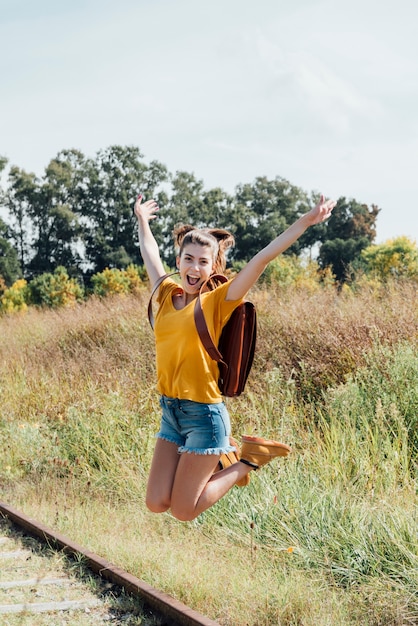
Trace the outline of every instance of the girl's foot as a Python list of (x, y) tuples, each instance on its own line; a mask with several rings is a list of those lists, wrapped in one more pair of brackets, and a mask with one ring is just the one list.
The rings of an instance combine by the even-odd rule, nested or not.
[(242, 438), (242, 448), (240, 461), (256, 469), (266, 464), (276, 457), (286, 457), (291, 451), (290, 446), (276, 441), (264, 439), (257, 437), (243, 435)]

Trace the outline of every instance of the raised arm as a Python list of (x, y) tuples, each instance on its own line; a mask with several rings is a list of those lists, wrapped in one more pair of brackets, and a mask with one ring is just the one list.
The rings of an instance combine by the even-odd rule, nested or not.
[(156, 218), (155, 214), (158, 210), (157, 201), (151, 200), (142, 203), (142, 196), (139, 195), (134, 208), (134, 213), (138, 221), (138, 233), (140, 249), (150, 282), (153, 287), (158, 278), (166, 273), (159, 252), (158, 246), (150, 227), (150, 221)]
[(232, 281), (229, 287), (226, 300), (236, 300), (244, 297), (251, 287), (253, 286), (269, 263), (286, 250), (306, 231), (308, 227), (322, 222), (329, 218), (332, 211), (336, 204), (334, 200), (325, 200), (325, 196), (321, 195), (319, 203), (312, 209), (297, 220), (287, 229), (253, 257), (243, 268)]

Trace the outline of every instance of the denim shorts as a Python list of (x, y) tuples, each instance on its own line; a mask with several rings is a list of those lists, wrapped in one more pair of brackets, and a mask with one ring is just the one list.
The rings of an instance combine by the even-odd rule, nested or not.
[(229, 438), (231, 430), (229, 413), (224, 403), (208, 404), (161, 396), (160, 403), (162, 410), (161, 428), (156, 436), (178, 445), (178, 453), (186, 452), (200, 454), (220, 454), (234, 450), (234, 446), (230, 445)]

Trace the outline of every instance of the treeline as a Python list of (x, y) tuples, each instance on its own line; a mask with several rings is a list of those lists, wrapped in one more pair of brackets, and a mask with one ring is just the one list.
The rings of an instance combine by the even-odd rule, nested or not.
[[(133, 204), (140, 190), (146, 198), (155, 197), (161, 208), (158, 218), (151, 224), (167, 267), (174, 266), (175, 252), (173, 248), (172, 233), (174, 226), (180, 222), (203, 226), (218, 226), (229, 230), (236, 236), (236, 245), (230, 257), (231, 263), (239, 266), (286, 228), (317, 201), (318, 193), (307, 192), (278, 176), (272, 180), (260, 176), (251, 183), (238, 185), (232, 195), (220, 188), (205, 189), (202, 182), (191, 173), (180, 171), (171, 174), (164, 165), (156, 160), (146, 164), (139, 147), (115, 145), (100, 151), (91, 159), (78, 150), (64, 150), (51, 160), (41, 177), (8, 163), (6, 158), (0, 158), (0, 166), (5, 182), (0, 189), (0, 210), (5, 219), (0, 219), (0, 275), (8, 288), (18, 279), (31, 281), (42, 275), (56, 272), (58, 268), (65, 268), (71, 278), (89, 287), (93, 276), (107, 269), (127, 270), (128, 266), (142, 264), (137, 243), (136, 224), (132, 214)], [(316, 256), (320, 269), (330, 267), (336, 280), (340, 282), (348, 281), (364, 250), (373, 243), (376, 233), (376, 220), (380, 209), (341, 196), (329, 222), (310, 228), (286, 253), (299, 256), (305, 250)]]

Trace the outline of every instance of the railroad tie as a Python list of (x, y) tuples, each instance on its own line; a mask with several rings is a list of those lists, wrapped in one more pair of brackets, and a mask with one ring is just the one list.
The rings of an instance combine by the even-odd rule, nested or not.
[[(17, 548), (16, 542), (7, 537), (0, 537), (0, 615), (15, 614), (21, 614), (56, 613), (66, 611), (82, 611), (87, 612), (95, 608), (103, 606), (104, 602), (100, 598), (92, 597), (90, 591), (84, 593), (85, 597), (78, 597), (72, 599), (62, 598), (63, 590), (72, 590), (72, 595), (82, 595), (81, 585), (60, 571), (54, 571), (52, 576), (45, 575), (45, 565), (44, 560), (30, 550)], [(33, 600), (34, 596), (48, 595), (48, 601), (37, 602)], [(7, 597), (7, 604), (1, 601)], [(49, 593), (44, 593), (47, 588)]]

